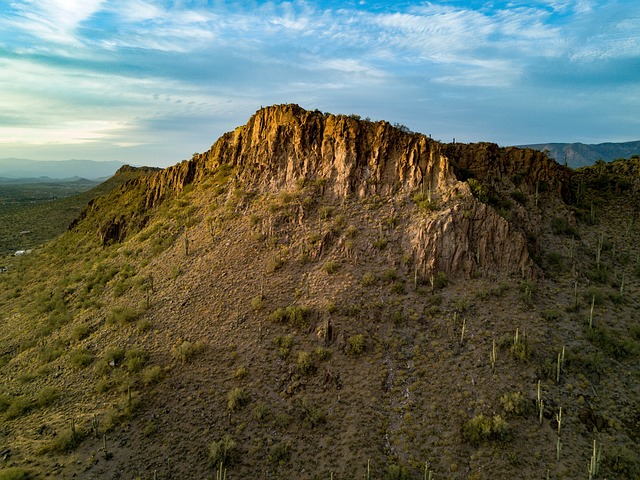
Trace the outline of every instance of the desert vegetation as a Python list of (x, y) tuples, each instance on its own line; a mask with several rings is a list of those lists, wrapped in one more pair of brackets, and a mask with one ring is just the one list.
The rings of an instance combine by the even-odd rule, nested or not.
[[(259, 174), (268, 166), (185, 162), (145, 185), (138, 181), (96, 201), (73, 228), (25, 256), (2, 259), (9, 268), (0, 274), (0, 375), (0, 449), (4, 457), (0, 478), (118, 478), (407, 478), (637, 478), (640, 473), (638, 450), (640, 332), (637, 301), (640, 276), (638, 160), (632, 159), (571, 171), (525, 152), (484, 145), (434, 146), (446, 152), (457, 177), (445, 187), (430, 189), (372, 177), (365, 182), (366, 195), (349, 192), (319, 175), (281, 183), (277, 190), (260, 189)], [(458, 269), (439, 262), (447, 252), (430, 257), (429, 243), (419, 235), (444, 218), (469, 228), (478, 223), (493, 225), (491, 232), (508, 232), (511, 244), (482, 231), (472, 238), (493, 239), (493, 243), (471, 243)], [(322, 115), (317, 118), (382, 131), (397, 143), (420, 137), (383, 124)], [(472, 162), (490, 156), (509, 175), (493, 176)], [(521, 161), (527, 154), (540, 178), (529, 178)], [(519, 241), (520, 251), (506, 251)]]

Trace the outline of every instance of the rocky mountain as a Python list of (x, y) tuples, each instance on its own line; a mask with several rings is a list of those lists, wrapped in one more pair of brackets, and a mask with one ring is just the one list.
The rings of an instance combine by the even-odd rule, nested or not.
[(0, 161), (0, 177), (5, 177), (6, 181), (12, 180), (45, 181), (52, 179), (69, 179), (73, 177), (85, 178), (91, 180), (108, 178), (114, 174), (124, 163), (113, 161), (72, 160), (58, 161), (39, 161), (26, 159), (8, 158), (2, 158)]
[(578, 168), (584, 166), (593, 165), (597, 160), (601, 159), (607, 162), (617, 159), (640, 155), (640, 141), (614, 143), (610, 142), (598, 144), (568, 143), (553, 143), (524, 145), (520, 148), (529, 148), (541, 151), (545, 151), (559, 163), (564, 164), (565, 163), (572, 168)]
[(92, 200), (66, 233), (30, 254), (6, 259), (0, 278), (0, 366), (4, 392), (0, 397), (0, 474), (10, 478), (389, 478), (638, 478), (640, 427), (640, 331), (638, 327), (640, 160), (630, 159), (574, 171), (531, 149), (500, 148), (492, 144), (442, 144), (388, 124), (281, 105), (261, 109), (244, 125), (222, 136), (208, 151), (160, 172), (149, 171)]

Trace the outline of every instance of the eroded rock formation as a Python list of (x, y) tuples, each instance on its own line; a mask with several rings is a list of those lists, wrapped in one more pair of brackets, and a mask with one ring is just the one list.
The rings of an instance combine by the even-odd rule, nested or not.
[(468, 275), (478, 272), (498, 272), (531, 271), (533, 263), (529, 257), (525, 232), (499, 215), (493, 207), (476, 199), (465, 181), (469, 176), (489, 183), (517, 178), (531, 192), (541, 181), (558, 198), (569, 196), (569, 171), (536, 151), (511, 148), (504, 149), (492, 144), (441, 144), (421, 134), (410, 133), (384, 122), (362, 121), (352, 117), (305, 110), (296, 105), (281, 105), (261, 109), (244, 125), (222, 136), (207, 152), (150, 176), (139, 178), (124, 187), (142, 190), (144, 200), (129, 214), (139, 219), (133, 222), (120, 216), (100, 226), (100, 232), (111, 241), (122, 241), (132, 225), (140, 225), (145, 214), (189, 185), (203, 180), (224, 166), (233, 172), (235, 182), (248, 190), (264, 193), (294, 188), (302, 180), (323, 180), (323, 194), (330, 197), (403, 196), (409, 200), (418, 192), (429, 192), (441, 207), (428, 215), (413, 206), (407, 238), (423, 277), (438, 271)]

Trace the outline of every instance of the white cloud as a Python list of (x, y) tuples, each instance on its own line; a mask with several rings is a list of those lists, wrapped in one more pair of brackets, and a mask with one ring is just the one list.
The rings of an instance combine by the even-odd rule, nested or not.
[(65, 44), (78, 44), (76, 30), (79, 25), (100, 10), (105, 0), (19, 0), (11, 3), (12, 8), (16, 11), (17, 15), (10, 23), (16, 28), (27, 32), (43, 40)]

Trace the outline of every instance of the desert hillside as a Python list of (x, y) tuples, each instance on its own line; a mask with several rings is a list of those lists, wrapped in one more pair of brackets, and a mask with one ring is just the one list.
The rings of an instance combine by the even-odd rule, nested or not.
[(0, 283), (0, 479), (45, 478), (117, 479), (248, 478), (333, 479), (639, 478), (640, 474), (640, 236), (640, 162), (637, 158), (571, 170), (537, 151), (489, 144), (444, 144), (392, 124), (280, 105), (261, 109), (244, 125), (222, 136), (208, 151), (162, 171), (133, 175), (108, 193), (95, 197), (65, 233), (27, 255), (3, 258)]

